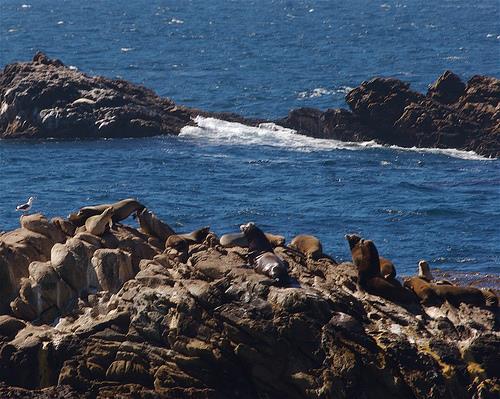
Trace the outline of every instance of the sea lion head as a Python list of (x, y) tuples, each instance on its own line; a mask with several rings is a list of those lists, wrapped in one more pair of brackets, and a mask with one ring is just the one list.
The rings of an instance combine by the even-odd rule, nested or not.
[(429, 266), (428, 262), (424, 260), (420, 260), (418, 266), (418, 276), (422, 278), (424, 278), (429, 281), (431, 281), (434, 279)]
[(347, 234), (344, 236), (347, 241), (348, 241), (350, 249), (352, 250), (356, 244), (363, 240), (362, 239), (359, 235), (355, 234)]
[(256, 227), (255, 223), (253, 222), (248, 222), (248, 223), (240, 225), (240, 231), (244, 233), (247, 233), (255, 229)]

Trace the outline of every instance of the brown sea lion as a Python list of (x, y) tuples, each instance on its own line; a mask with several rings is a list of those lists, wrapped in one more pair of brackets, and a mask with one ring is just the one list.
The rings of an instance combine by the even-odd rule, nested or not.
[(439, 304), (446, 300), (455, 307), (459, 307), (460, 303), (464, 303), (481, 307), (486, 305), (486, 300), (485, 296), (481, 290), (473, 287), (463, 287), (451, 285), (440, 285), (429, 283), (426, 279), (419, 277), (413, 277), (405, 280), (404, 285), (409, 288), (418, 296), (422, 303), (429, 305)]
[(142, 231), (148, 235), (156, 237), (163, 243), (165, 243), (169, 236), (175, 234), (174, 230), (168, 225), (160, 220), (156, 215), (144, 208), (136, 213), (139, 224)]
[(499, 300), (495, 292), (491, 289), (482, 289), (481, 291), (484, 297), (486, 306), (495, 308), (498, 307)]
[(415, 302), (415, 297), (410, 291), (402, 287), (400, 283), (396, 280), (387, 280), (382, 277), (380, 273), (380, 261), (377, 249), (372, 241), (362, 239), (358, 236), (354, 235), (346, 235), (345, 237), (349, 244), (351, 251), (353, 262), (358, 271), (358, 284), (361, 289), (367, 291), (368, 293), (382, 297), (397, 303), (408, 303)]
[(129, 217), (133, 213), (141, 210), (145, 208), (145, 206), (133, 198), (128, 198), (130, 199), (125, 199), (117, 202), (111, 205), (114, 209), (113, 222), (116, 223), (121, 221)]
[(115, 209), (115, 213), (113, 217), (113, 222), (116, 223), (125, 219), (138, 210), (141, 210), (145, 207), (135, 199), (129, 198), (110, 204), (106, 204), (84, 207), (80, 209), (77, 213), (73, 213), (68, 216), (68, 220), (78, 227), (84, 225), (86, 220), (90, 217), (101, 214), (106, 208), (112, 207)]
[(365, 240), (356, 235), (349, 235), (348, 233), (345, 237), (349, 244), (352, 256), (352, 260), (358, 271), (358, 283), (362, 289), (366, 289), (366, 282), (371, 278), (381, 276), (380, 271), (380, 261), (378, 252), (373, 242), (369, 240)]
[(101, 236), (105, 232), (108, 227), (111, 227), (112, 223), (112, 219), (114, 212), (114, 207), (107, 207), (101, 214), (89, 217), (85, 223), (85, 228), (87, 232), (97, 236)]
[(189, 247), (189, 241), (186, 239), (178, 235), (173, 234), (169, 236), (166, 241), (166, 248), (173, 248), (181, 252), (188, 251)]
[(317, 260), (323, 257), (323, 252), (322, 245), (319, 239), (314, 236), (310, 235), (298, 235), (294, 237), (289, 246), (305, 255), (308, 259)]
[(419, 299), (420, 299), (421, 303), (427, 306), (432, 306), (440, 304), (442, 301), (436, 293), (432, 288), (430, 284), (426, 279), (419, 277), (412, 277), (404, 279), (404, 286), (414, 292)]
[[(393, 263), (389, 259), (379, 256), (379, 274), (386, 279), (395, 281), (396, 273), (396, 269)], [(363, 238), (355, 234), (351, 234), (346, 236), (347, 241), (348, 240), (351, 251), (354, 246)]]
[[(220, 237), (220, 245), (226, 248), (237, 247), (248, 247), (248, 242), (243, 233), (239, 232), (240, 233), (231, 233), (225, 234)], [(273, 247), (283, 246), (285, 243), (285, 237), (280, 235), (276, 235), (269, 233), (264, 233), (266, 237)]]
[(182, 263), (187, 262), (188, 258), (189, 245), (189, 241), (186, 239), (177, 235), (173, 234), (168, 237), (165, 244), (166, 249), (164, 253), (171, 259), (175, 259)]
[(380, 256), (379, 258), (380, 266), (380, 272), (382, 276), (386, 279), (395, 279), (396, 275), (396, 269), (393, 263), (393, 262), (386, 258)]
[(179, 237), (183, 238), (189, 242), (190, 244), (197, 243), (199, 244), (203, 242), (209, 233), (210, 232), (210, 228), (211, 227), (208, 226), (201, 228), (191, 232), (191, 233), (178, 234)]
[(240, 230), (245, 236), (247, 240), (248, 244), (249, 252), (255, 252), (259, 253), (268, 252), (273, 252), (273, 247), (261, 229), (260, 229), (252, 222), (248, 223), (240, 226)]
[(77, 227), (84, 226), (85, 222), (89, 217), (101, 214), (103, 211), (111, 206), (111, 204), (102, 204), (104, 205), (90, 206), (81, 208), (77, 213), (72, 213), (68, 215), (68, 220), (72, 223)]
[(245, 236), (248, 242), (249, 253), (248, 256), (249, 262), (259, 274), (263, 274), (274, 280), (278, 284), (283, 285), (289, 283), (288, 267), (287, 263), (281, 258), (274, 253), (273, 248), (263, 231), (256, 226), (252, 221), (239, 227)]

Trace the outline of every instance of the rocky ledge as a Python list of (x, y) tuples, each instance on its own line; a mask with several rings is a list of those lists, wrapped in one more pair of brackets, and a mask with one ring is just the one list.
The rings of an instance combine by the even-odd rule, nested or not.
[[(325, 111), (308, 108), (293, 109), (287, 117), (273, 122), (309, 136), (347, 141), (375, 140), (380, 143), (408, 147), (429, 147), (471, 150), (489, 157), (500, 157), (500, 80), (494, 77), (474, 76), (465, 84), (452, 72), (446, 71), (429, 89), (426, 95), (411, 90), (407, 83), (391, 78), (375, 78), (362, 84), (347, 94), (346, 101), (351, 109), (329, 109)], [(125, 81), (88, 76), (38, 52), (32, 62), (9, 64), (0, 75), (0, 138), (43, 138), (48, 137), (71, 138), (140, 137), (164, 134), (178, 134), (181, 128), (192, 123), (192, 116), (202, 115), (254, 125), (265, 120), (252, 120), (233, 114), (211, 113), (176, 105), (172, 100), (160, 97), (150, 90)]]
[[(319, 241), (307, 235), (286, 244), (283, 237), (267, 234), (269, 249), (288, 266), (289, 281), (280, 283), (249, 266), (248, 240), (236, 234), (218, 237), (206, 227), (187, 234), (178, 234), (136, 201), (128, 200), (119, 203), (85, 208), (67, 218), (47, 219), (40, 214), (22, 216), (20, 228), (0, 235), (0, 396), (4, 398), (32, 397), (69, 398), (76, 397), (205, 398), (497, 398), (500, 391), (500, 341), (498, 306), (476, 306), (466, 303), (421, 304), (416, 297), (402, 304), (358, 289), (358, 262), (337, 264), (332, 256), (325, 256)], [(136, 228), (122, 223), (134, 211), (140, 227)]]
[(440, 148), (452, 148), (470, 151), (489, 157), (500, 157), (500, 82), (498, 78), (475, 75), (465, 85), (456, 74), (446, 71), (431, 85), (425, 95), (411, 90), (409, 84), (393, 78), (375, 78), (364, 82), (346, 95), (346, 101), (351, 110), (331, 109), (324, 111), (308, 108), (292, 110), (289, 115), (278, 123), (286, 127), (292, 128), (303, 134), (314, 137), (347, 141), (364, 141), (375, 140), (380, 143), (405, 147)]

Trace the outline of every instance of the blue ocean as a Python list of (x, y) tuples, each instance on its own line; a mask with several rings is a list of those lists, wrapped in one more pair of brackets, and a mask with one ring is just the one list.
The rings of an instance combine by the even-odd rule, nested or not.
[[(252, 220), (267, 231), (291, 237), (301, 233), (314, 234), (322, 240), (325, 251), (341, 261), (351, 257), (343, 234), (356, 232), (375, 241), (381, 255), (392, 259), (402, 275), (413, 273), (420, 258), (428, 260), (435, 268), (500, 274), (500, 160), (485, 159), (473, 153), (449, 150), (385, 148), (372, 142), (354, 144), (308, 138), (272, 125), (253, 128), (209, 118), (197, 118), (196, 126), (185, 128), (179, 136), (91, 141), (0, 141), (0, 231), (17, 228), (19, 215), (13, 209), (31, 195), (36, 196), (33, 210), (51, 216), (64, 216), (80, 207), (134, 196), (181, 233), (209, 224), (217, 234), (237, 231), (239, 224)], [(304, 106), (322, 108), (345, 107), (344, 96), (353, 87), (374, 76), (392, 76), (410, 82), (413, 88), (422, 91), (448, 68), (466, 80), (476, 73), (500, 77), (500, 5), (499, 0), (422, 2), (414, 0), (386, 1), (228, 1), (152, 1), (0, 0), (0, 67), (15, 61), (29, 61), (38, 49), (91, 75), (123, 78), (146, 86), (180, 104), (210, 111), (236, 112), (248, 117), (275, 118), (285, 116), (290, 109)]]

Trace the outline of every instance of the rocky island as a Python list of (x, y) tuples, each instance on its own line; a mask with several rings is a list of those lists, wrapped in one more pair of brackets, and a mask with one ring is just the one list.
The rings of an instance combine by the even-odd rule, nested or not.
[(466, 84), (454, 73), (447, 71), (432, 84), (425, 95), (410, 89), (409, 84), (396, 79), (378, 77), (362, 83), (347, 94), (346, 101), (350, 109), (329, 109), (325, 111), (308, 108), (293, 109), (287, 117), (275, 121), (251, 120), (238, 115), (212, 113), (177, 105), (172, 100), (160, 97), (149, 89), (121, 80), (114, 80), (102, 77), (91, 77), (37, 52), (32, 62), (8, 64), (0, 74), (0, 138), (79, 138), (140, 137), (167, 134), (178, 134), (183, 127), (193, 123), (192, 118), (198, 115), (209, 116), (256, 126), (261, 122), (272, 122), (295, 130), (299, 133), (314, 137), (347, 141), (360, 141), (375, 140), (381, 144), (409, 147), (453, 148), (470, 151), (489, 157), (500, 157), (500, 80), (494, 77), (474, 75)]
[[(137, 200), (129, 199), (114, 203), (82, 208), (66, 218), (58, 217), (49, 220), (40, 214), (23, 215), (20, 220), (20, 228), (0, 235), (0, 397), (5, 398), (93, 398), (97, 397), (172, 398), (440, 398), (497, 398), (500, 391), (500, 343), (498, 299), (492, 291), (466, 290), (494, 300), (475, 303), (470, 296), (433, 302), (406, 288), (397, 281), (395, 266), (375, 252), (373, 244), (354, 235), (347, 235), (355, 263), (337, 263), (334, 256), (325, 255), (319, 239), (301, 234), (288, 244), (281, 235), (266, 233), (257, 244), (286, 266), (287, 279), (279, 282), (257, 264), (255, 242), (248, 231), (257, 231), (254, 224), (242, 225), (243, 236), (238, 233), (220, 236), (205, 226), (191, 233), (178, 234)], [(374, 292), (360, 280), (373, 254), (377, 255), (375, 274), (369, 278), (388, 282), (406, 293), (388, 300), (383, 292)], [(430, 285), (428, 271), (416, 279), (428, 289), (437, 291), (437, 282)], [(131, 214), (137, 219), (138, 228), (126, 222)], [(364, 252), (365, 244), (372, 247), (371, 255)]]

